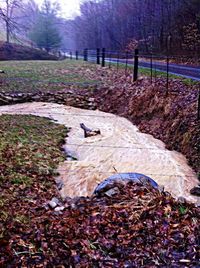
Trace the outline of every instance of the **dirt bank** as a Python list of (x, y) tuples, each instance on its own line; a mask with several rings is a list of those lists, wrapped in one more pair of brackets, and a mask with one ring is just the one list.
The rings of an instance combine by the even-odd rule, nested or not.
[(24, 46), (15, 44), (9, 44), (0, 41), (0, 60), (58, 60), (58, 57), (49, 54), (44, 51), (43, 51), (29, 47)]
[(126, 117), (139, 127), (141, 131), (152, 135), (165, 143), (169, 149), (178, 151), (184, 154), (188, 160), (189, 164), (193, 167), (196, 172), (200, 172), (200, 125), (197, 119), (197, 107), (198, 85), (187, 85), (180, 81), (174, 79), (170, 81), (168, 94), (166, 94), (166, 79), (157, 79), (156, 83), (150, 84), (150, 79), (146, 78), (141, 79), (135, 83), (131, 83), (131, 77), (120, 76), (110, 72), (106, 80), (113, 81), (112, 85), (105, 84), (104, 88), (99, 88), (95, 94), (98, 108), (103, 111), (114, 113)]

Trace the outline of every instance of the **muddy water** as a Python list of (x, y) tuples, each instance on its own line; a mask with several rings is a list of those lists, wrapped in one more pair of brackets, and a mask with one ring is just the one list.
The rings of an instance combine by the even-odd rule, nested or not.
[[(63, 196), (74, 196), (81, 195), (85, 196), (90, 195), (98, 184), (107, 177), (118, 172), (135, 172), (142, 173), (154, 179), (159, 184), (164, 186), (166, 190), (176, 197), (183, 196), (189, 200), (194, 202), (198, 199), (189, 194), (189, 190), (198, 184), (198, 180), (191, 168), (187, 165), (185, 157), (179, 153), (172, 151), (166, 150), (164, 144), (150, 135), (140, 133), (137, 128), (125, 119), (111, 114), (98, 111), (92, 111), (69, 107), (62, 105), (47, 103), (27, 103), (0, 107), (0, 114), (4, 113), (15, 114), (30, 114), (47, 117), (72, 128), (66, 141), (65, 149), (72, 158), (68, 157), (67, 161), (61, 163), (58, 169), (60, 177), (64, 184), (61, 194)], [(88, 128), (99, 128), (102, 134), (94, 137), (84, 138), (83, 130), (80, 127), (80, 123), (84, 123)]]

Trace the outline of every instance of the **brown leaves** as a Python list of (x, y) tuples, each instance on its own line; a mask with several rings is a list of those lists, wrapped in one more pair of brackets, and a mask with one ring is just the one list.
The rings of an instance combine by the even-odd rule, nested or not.
[(197, 265), (198, 259), (197, 252), (198, 244), (198, 223), (194, 220), (199, 218), (199, 210), (193, 205), (184, 202), (184, 214), (181, 213), (180, 208), (182, 204), (177, 202), (170, 196), (160, 192), (150, 186), (144, 186), (130, 183), (123, 186), (118, 186), (119, 192), (117, 196), (110, 197), (103, 193), (99, 196), (94, 195), (89, 198), (76, 198), (69, 201), (62, 215), (56, 216), (53, 211), (38, 210), (34, 210), (29, 224), (29, 228), (21, 229), (21, 224), (13, 226), (7, 226), (8, 231), (13, 234), (12, 238), (9, 243), (11, 247), (7, 248), (8, 243), (3, 241), (1, 244), (7, 250), (13, 253), (13, 257), (0, 257), (4, 264), (9, 264), (14, 260), (15, 266), (41, 267), (63, 265), (67, 267), (107, 267), (141, 267), (169, 266), (171, 262), (176, 267), (180, 267), (180, 263), (194, 267)]

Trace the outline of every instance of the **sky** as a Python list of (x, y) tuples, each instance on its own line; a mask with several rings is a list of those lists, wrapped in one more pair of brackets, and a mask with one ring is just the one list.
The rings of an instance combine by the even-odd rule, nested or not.
[[(57, 0), (56, 3), (57, 1), (60, 5), (61, 9), (62, 9), (61, 16), (65, 18), (72, 18), (79, 14), (79, 9), (80, 3), (86, 1), (84, 0)], [(44, 1), (42, 0), (35, 0), (36, 3), (40, 4)], [(51, 2), (55, 2), (55, 0), (50, 0)]]

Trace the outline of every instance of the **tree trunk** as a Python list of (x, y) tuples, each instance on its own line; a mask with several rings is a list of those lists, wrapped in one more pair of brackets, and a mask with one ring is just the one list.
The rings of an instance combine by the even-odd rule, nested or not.
[(7, 19), (6, 24), (6, 42), (9, 43), (10, 41), (10, 32), (9, 23)]

